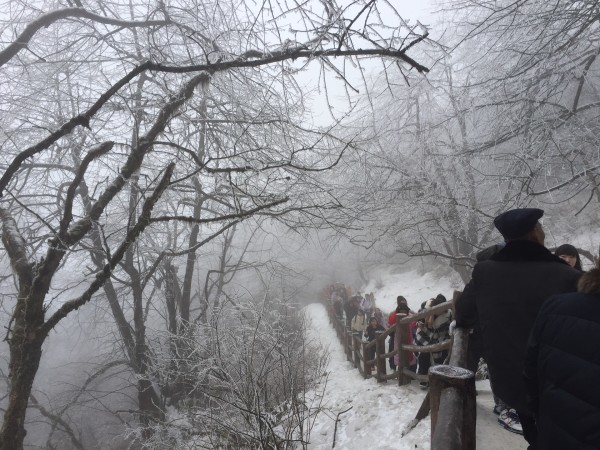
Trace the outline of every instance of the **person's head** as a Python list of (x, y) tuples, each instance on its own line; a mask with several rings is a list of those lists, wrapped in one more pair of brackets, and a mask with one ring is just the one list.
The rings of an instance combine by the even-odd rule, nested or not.
[(581, 264), (581, 260), (579, 254), (577, 250), (573, 245), (568, 244), (564, 244), (556, 248), (555, 255), (562, 259), (566, 262), (572, 267), (576, 268), (578, 270), (582, 270)]
[(539, 220), (544, 214), (543, 210), (536, 208), (520, 208), (507, 211), (501, 214), (494, 219), (494, 224), (503, 237), (507, 242), (517, 240), (530, 240), (536, 242), (541, 245), (544, 245), (545, 237), (545, 233)]
[(577, 291), (581, 293), (590, 294), (600, 294), (600, 269), (594, 268), (587, 272), (582, 275), (579, 279), (577, 285)]
[(406, 315), (410, 314), (410, 310), (407, 304), (401, 303), (399, 303), (396, 309), (396, 313), (404, 314)]
[(372, 327), (376, 327), (380, 324), (379, 323), (376, 317), (371, 317), (369, 321), (369, 325)]
[(397, 297), (397, 306), (400, 306), (402, 304), (407, 305), (407, 301), (406, 298), (400, 295), (400, 296)]

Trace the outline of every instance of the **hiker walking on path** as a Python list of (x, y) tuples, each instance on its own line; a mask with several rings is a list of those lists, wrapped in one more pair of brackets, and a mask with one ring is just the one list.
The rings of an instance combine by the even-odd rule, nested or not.
[[(365, 337), (368, 343), (374, 341), (377, 337), (378, 332), (382, 332), (386, 330), (378, 321), (375, 317), (371, 317), (369, 321), (369, 325), (367, 327), (365, 331)], [(376, 350), (374, 346), (370, 348), (367, 357), (366, 355), (367, 360), (373, 360), (375, 357)], [(371, 372), (376, 364), (372, 364), (370, 368)]]

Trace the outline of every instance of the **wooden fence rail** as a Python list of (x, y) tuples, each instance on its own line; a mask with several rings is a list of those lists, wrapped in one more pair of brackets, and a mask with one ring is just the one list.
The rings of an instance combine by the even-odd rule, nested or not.
[[(362, 342), (358, 333), (353, 333), (347, 325), (343, 317), (337, 317), (331, 304), (325, 302), (330, 320), (344, 349), (347, 358), (358, 370), (365, 379), (373, 377), (371, 367), (375, 366), (377, 370), (374, 376), (378, 382), (386, 382), (391, 379), (397, 379), (399, 385), (406, 385), (413, 379), (420, 381), (429, 381), (429, 405), (431, 413), (431, 450), (474, 450), (476, 413), (475, 396), (475, 374), (466, 368), (469, 337), (468, 330), (456, 329), (451, 339), (433, 345), (421, 346), (408, 344), (409, 328), (414, 321), (425, 319), (432, 315), (438, 315), (454, 307), (454, 301), (448, 301), (425, 311), (408, 316), (397, 315), (396, 326), (379, 333), (374, 341), (367, 343)], [(409, 368), (410, 352), (438, 352), (446, 349), (450, 350), (449, 364), (430, 367), (428, 375), (419, 375)], [(397, 370), (387, 374), (387, 359), (392, 358), (398, 353)], [(394, 350), (386, 353), (385, 344), (387, 337), (393, 333), (395, 338)]]
[[(398, 314), (395, 328), (391, 327), (384, 331), (377, 333), (377, 337), (374, 341), (367, 343), (362, 342), (358, 333), (353, 333), (343, 317), (337, 317), (332, 306), (326, 302), (326, 306), (330, 320), (343, 347), (347, 358), (360, 372), (363, 377), (368, 378), (372, 377), (370, 367), (376, 367), (377, 371), (374, 376), (378, 382), (385, 382), (391, 379), (398, 379), (399, 385), (409, 384), (412, 378), (421, 381), (427, 381), (427, 375), (420, 375), (409, 369), (410, 352), (423, 352), (430, 353), (450, 349), (453, 340), (449, 339), (437, 344), (425, 346), (410, 345), (407, 338), (412, 322), (426, 318), (432, 315), (437, 315), (453, 308), (453, 301), (448, 301), (423, 312), (407, 316)], [(399, 353), (399, 363), (395, 372), (387, 374), (387, 360), (393, 357)], [(388, 336), (395, 332), (395, 341), (394, 350), (390, 352), (385, 352), (385, 343)], [(368, 356), (373, 353), (375, 348), (375, 357)]]

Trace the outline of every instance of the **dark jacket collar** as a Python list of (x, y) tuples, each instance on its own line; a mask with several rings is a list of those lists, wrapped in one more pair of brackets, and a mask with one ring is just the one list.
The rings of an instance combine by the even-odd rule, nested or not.
[(568, 265), (567, 263), (553, 254), (545, 247), (533, 241), (525, 240), (516, 240), (507, 242), (503, 248), (490, 258), (491, 260), (500, 262), (515, 261), (539, 261), (554, 262)]

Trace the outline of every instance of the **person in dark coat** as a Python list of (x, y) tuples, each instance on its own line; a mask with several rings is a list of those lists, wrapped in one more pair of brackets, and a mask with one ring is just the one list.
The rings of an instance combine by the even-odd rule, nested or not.
[[(450, 338), (449, 329), (452, 318), (452, 311), (449, 309), (439, 314), (430, 316), (423, 320), (417, 322), (417, 330), (415, 335), (414, 344), (421, 346), (427, 346), (441, 343)], [(432, 364), (443, 364), (448, 354), (448, 350), (444, 350), (437, 352), (419, 352), (417, 359), (418, 361), (417, 374), (423, 375), (427, 375), (428, 371)], [(446, 302), (446, 298), (441, 293), (423, 304), (419, 312), (431, 309), (436, 306)], [(419, 383), (423, 389), (428, 387), (428, 382), (423, 381)]]
[[(359, 308), (359, 303), (355, 302), (352, 297), (350, 298), (346, 295), (343, 299), (343, 308), (345, 313), (346, 319), (346, 325), (350, 328), (352, 321), (358, 312)], [(343, 292), (346, 292), (345, 288)]]
[(600, 391), (597, 386), (600, 375), (600, 353), (597, 348), (600, 337), (600, 269), (593, 269), (581, 277), (578, 283), (578, 293), (553, 296), (542, 306), (533, 328), (528, 345), (524, 371), (525, 381), (538, 428), (538, 448), (544, 450), (558, 450), (569, 449), (588, 450), (600, 448)]
[[(368, 343), (374, 341), (377, 337), (378, 333), (386, 331), (385, 329), (379, 322), (376, 317), (371, 317), (368, 325), (365, 331), (365, 337)], [(374, 360), (375, 358), (376, 350), (375, 346), (370, 348), (367, 356), (368, 360)], [(376, 362), (369, 367), (372, 372), (375, 366), (376, 368)]]
[(494, 383), (494, 393), (516, 410), (520, 418), (524, 436), (532, 450), (536, 448), (536, 428), (532, 413), (525, 400), (526, 394), (524, 381), (522, 375), (528, 338), (537, 314), (543, 303), (551, 295), (575, 291), (577, 281), (581, 273), (571, 267), (544, 247), (545, 234), (539, 220), (543, 214), (542, 210), (534, 208), (512, 209), (496, 217), (494, 223), (507, 244), (488, 260), (479, 262), (474, 267), (472, 278), (456, 305), (456, 327), (472, 328), (479, 319), (484, 350), (490, 375)]

